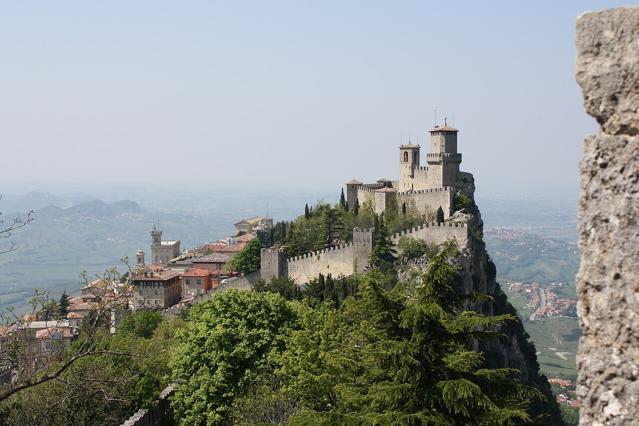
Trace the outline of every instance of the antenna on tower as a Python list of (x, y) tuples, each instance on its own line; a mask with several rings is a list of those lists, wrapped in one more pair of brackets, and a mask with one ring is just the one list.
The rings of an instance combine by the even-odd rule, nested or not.
[(434, 112), (434, 126), (438, 125), (437, 124), (437, 111), (435, 107)]
[(270, 217), (269, 216), (269, 204), (267, 201), (266, 208), (266, 218)]

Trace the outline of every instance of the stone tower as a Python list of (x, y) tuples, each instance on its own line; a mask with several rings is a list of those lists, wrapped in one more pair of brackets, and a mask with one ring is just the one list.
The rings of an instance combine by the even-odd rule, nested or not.
[(349, 209), (353, 209), (358, 200), (358, 187), (363, 183), (354, 179), (346, 183), (346, 198)]
[(145, 254), (143, 250), (138, 250), (136, 254), (136, 268), (139, 268), (144, 269), (145, 265)]
[(260, 267), (261, 278), (267, 281), (269, 281), (273, 279), (287, 276), (286, 259), (284, 251), (276, 248), (261, 248), (260, 258), (261, 268)]
[(451, 187), (456, 185), (459, 168), (462, 159), (461, 154), (457, 152), (457, 136), (458, 130), (447, 125), (446, 120), (444, 126), (436, 126), (430, 130), (431, 136), (431, 152), (427, 154), (428, 172), (428, 187), (433, 188)]
[(154, 224), (151, 234), (152, 239), (151, 250), (151, 263), (157, 263), (161, 262), (161, 257), (160, 253), (162, 244), (161, 243), (162, 231)]
[(415, 189), (414, 186), (415, 170), (419, 168), (420, 162), (420, 145), (411, 144), (409, 140), (409, 145), (400, 145), (400, 168), (399, 191), (403, 192)]

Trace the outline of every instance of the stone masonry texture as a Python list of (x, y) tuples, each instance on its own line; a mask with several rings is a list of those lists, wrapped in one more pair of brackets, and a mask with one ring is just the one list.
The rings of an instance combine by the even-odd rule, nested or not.
[(583, 332), (577, 358), (579, 373), (577, 393), (581, 402), (580, 425), (639, 425), (639, 117), (637, 113), (639, 102), (639, 7), (629, 7), (582, 14), (577, 21), (577, 60), (576, 75), (583, 92), (585, 109), (601, 125), (599, 134), (587, 137), (580, 167), (581, 191), (579, 205), (579, 240), (582, 256), (577, 281), (580, 320)]

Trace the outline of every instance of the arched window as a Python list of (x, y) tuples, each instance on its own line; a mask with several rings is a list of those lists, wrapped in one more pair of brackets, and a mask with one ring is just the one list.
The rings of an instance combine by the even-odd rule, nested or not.
[(404, 162), (408, 162), (408, 153), (406, 150), (404, 153)]

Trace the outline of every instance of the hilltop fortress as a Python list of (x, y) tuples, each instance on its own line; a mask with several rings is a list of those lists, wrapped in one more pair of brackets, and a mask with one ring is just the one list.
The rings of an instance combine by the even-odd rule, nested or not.
[[(454, 212), (455, 197), (462, 193), (474, 198), (474, 180), (472, 174), (460, 171), (461, 153), (457, 152), (457, 130), (446, 123), (442, 126), (436, 126), (429, 131), (431, 136), (431, 153), (427, 154), (427, 166), (420, 165), (420, 145), (400, 145), (400, 175), (397, 181), (381, 179), (375, 183), (365, 184), (356, 180), (346, 183), (346, 197), (349, 208), (369, 208), (379, 215), (389, 209), (415, 211), (431, 219), (422, 225), (392, 236), (391, 240), (396, 244), (402, 236), (418, 238), (433, 244), (440, 244), (449, 239), (455, 239), (461, 247), (468, 245), (468, 224), (462, 221), (434, 222), (435, 212), (441, 207), (444, 213), (444, 218), (449, 219)], [(374, 229), (362, 230), (355, 227), (351, 243), (314, 252), (287, 259), (283, 250), (271, 248), (261, 250), (261, 270), (248, 280), (259, 278), (267, 280), (283, 277), (288, 277), (298, 284), (304, 284), (317, 277), (320, 273), (327, 274), (348, 276), (365, 270), (372, 251), (374, 240)]]
[(365, 184), (355, 179), (346, 183), (346, 196), (349, 207), (354, 208), (357, 204), (361, 205), (369, 204), (375, 213), (380, 214), (388, 208), (399, 209), (413, 209), (424, 215), (434, 215), (440, 206), (444, 212), (444, 218), (448, 218), (453, 213), (454, 199), (459, 190), (472, 198), (474, 194), (474, 180), (472, 174), (459, 171), (462, 155), (457, 148), (457, 130), (446, 123), (442, 126), (436, 126), (429, 131), (431, 138), (431, 152), (426, 155), (426, 165), (421, 165), (420, 145), (409, 144), (399, 146), (399, 161), (400, 169), (399, 180), (395, 181), (381, 179), (374, 183)]

